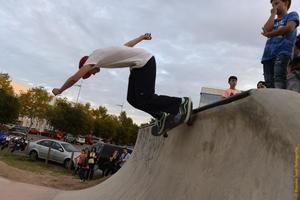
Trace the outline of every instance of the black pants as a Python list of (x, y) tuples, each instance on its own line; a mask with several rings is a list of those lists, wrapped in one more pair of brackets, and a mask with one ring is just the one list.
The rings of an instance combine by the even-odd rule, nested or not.
[(155, 118), (159, 118), (163, 112), (169, 113), (175, 115), (179, 112), (179, 107), (181, 103), (181, 98), (176, 97), (172, 97), (161, 95), (156, 95), (155, 92), (156, 67), (155, 57), (152, 57), (147, 63), (144, 67), (131, 70), (129, 78), (127, 98), (128, 102), (134, 107), (147, 113), (151, 115)]
[(93, 178), (94, 172), (94, 168), (95, 164), (87, 164), (89, 165), (88, 176), (87, 174), (87, 179), (90, 180)]
[(85, 173), (86, 173), (86, 169), (82, 166), (79, 166), (78, 170), (79, 168), (79, 173), (78, 171), (80, 179), (81, 180), (87, 180)]
[(111, 174), (114, 174), (117, 170), (116, 171), (116, 166), (114, 161), (111, 161), (106, 163), (104, 168), (103, 171), (103, 176), (107, 176)]

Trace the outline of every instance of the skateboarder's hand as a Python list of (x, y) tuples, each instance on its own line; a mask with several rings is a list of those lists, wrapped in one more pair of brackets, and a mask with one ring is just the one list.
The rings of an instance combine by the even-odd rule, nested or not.
[(277, 13), (277, 6), (274, 6), (271, 10), (271, 15), (276, 15)]
[(143, 39), (146, 40), (151, 40), (152, 38), (151, 33), (144, 33), (146, 34), (142, 35)]
[(61, 90), (57, 88), (54, 88), (52, 91), (52, 92), (55, 96), (61, 94)]

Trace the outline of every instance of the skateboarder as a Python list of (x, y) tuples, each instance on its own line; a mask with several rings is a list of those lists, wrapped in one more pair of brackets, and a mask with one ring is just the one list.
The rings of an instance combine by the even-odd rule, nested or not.
[(130, 67), (130, 73), (128, 86), (127, 99), (132, 106), (153, 116), (156, 120), (158, 128), (158, 133), (162, 133), (164, 130), (166, 121), (175, 116), (182, 122), (187, 122), (190, 116), (192, 107), (191, 99), (187, 97), (173, 97), (155, 94), (156, 63), (155, 58), (152, 54), (145, 50), (140, 48), (133, 48), (135, 45), (144, 40), (151, 40), (152, 38), (150, 33), (146, 33), (124, 44), (124, 46), (117, 46), (98, 49), (88, 56), (84, 56), (79, 63), (79, 70), (64, 83), (61, 88), (54, 88), (52, 91), (54, 95), (58, 95), (75, 84), (80, 78), (86, 79), (95, 74), (100, 72), (101, 68), (115, 68)]

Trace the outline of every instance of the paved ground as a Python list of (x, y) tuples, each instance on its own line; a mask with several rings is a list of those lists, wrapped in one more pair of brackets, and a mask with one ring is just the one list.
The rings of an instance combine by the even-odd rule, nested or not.
[(56, 200), (78, 200), (85, 199), (94, 200), (98, 199), (113, 200), (180, 200), (184, 199), (191, 200), (284, 200), (291, 200), (296, 199), (293, 184), (296, 179), (293, 177), (295, 149), (300, 143), (299, 131), (300, 127), (300, 95), (293, 92), (267, 89), (252, 92), (251, 96), (238, 101), (199, 113), (194, 125), (190, 127), (183, 125), (171, 131), (168, 138), (151, 136), (149, 129), (141, 130), (133, 154), (128, 162), (118, 173), (98, 186), (78, 191), (59, 191), (52, 189), (39, 188), (28, 185), (22, 186), (17, 183), (5, 183), (6, 180), (0, 180), (0, 194), (7, 196), (20, 189), (25, 193), (21, 195), (23, 200), (47, 199)]

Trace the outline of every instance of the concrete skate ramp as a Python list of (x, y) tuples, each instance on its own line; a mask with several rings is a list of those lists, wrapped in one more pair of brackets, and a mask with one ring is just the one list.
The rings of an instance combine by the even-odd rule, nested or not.
[(169, 132), (169, 138), (151, 136), (150, 130), (146, 128), (140, 131), (133, 155), (123, 168), (116, 174), (102, 184), (85, 190), (75, 191), (52, 191), (55, 195), (54, 200), (192, 200), (288, 200), (297, 199), (297, 195), (293, 190), (294, 151), (296, 146), (300, 144), (300, 95), (289, 91), (265, 89), (257, 91), (251, 91), (249, 96), (227, 104), (211, 108), (198, 113), (193, 126), (182, 125)]

